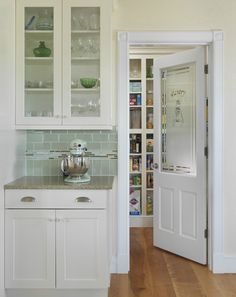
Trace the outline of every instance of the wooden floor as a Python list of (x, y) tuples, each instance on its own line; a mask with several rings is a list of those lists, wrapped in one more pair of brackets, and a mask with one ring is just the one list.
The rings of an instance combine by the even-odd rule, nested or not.
[(197, 297), (236, 297), (236, 274), (212, 274), (207, 267), (193, 262), (156, 248), (152, 246), (152, 228), (131, 228), (131, 267), (129, 275), (112, 274), (111, 285), (109, 292), (109, 297)]

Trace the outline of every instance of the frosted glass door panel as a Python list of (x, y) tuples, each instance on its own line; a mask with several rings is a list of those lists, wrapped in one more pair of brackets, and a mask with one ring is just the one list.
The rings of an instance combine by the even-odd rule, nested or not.
[(99, 84), (100, 74), (100, 7), (72, 7), (71, 10), (71, 117), (100, 117), (100, 88)]
[(52, 7), (26, 7), (25, 11), (25, 68), (24, 72), (25, 78), (25, 117), (53, 117), (54, 111), (53, 70), (54, 34), (53, 30), (54, 26), (53, 16), (54, 10)]
[(196, 158), (195, 154), (196, 150), (195, 146), (196, 140), (196, 102), (195, 79), (195, 63), (176, 67), (172, 67), (161, 70), (161, 94), (162, 98), (161, 107), (161, 113), (162, 125), (161, 134), (162, 138), (161, 153), (162, 159), (161, 170), (166, 172), (187, 173), (196, 174)]

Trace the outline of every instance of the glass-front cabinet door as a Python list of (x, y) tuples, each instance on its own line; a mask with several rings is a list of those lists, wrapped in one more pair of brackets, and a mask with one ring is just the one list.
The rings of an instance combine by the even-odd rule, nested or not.
[(110, 64), (110, 51), (108, 49), (111, 41), (107, 38), (110, 34), (109, 32), (110, 28), (109, 23), (110, 14), (107, 10), (108, 7), (103, 4), (101, 6), (101, 1), (86, 1), (69, 0), (63, 2), (64, 24), (64, 38), (63, 49), (64, 55), (63, 66), (65, 77), (63, 82), (64, 98), (63, 104), (64, 116), (63, 120), (65, 125), (71, 125), (75, 124), (79, 121), (83, 125), (93, 126), (100, 125), (105, 125), (111, 121), (111, 114), (109, 101), (111, 100), (111, 87), (109, 82), (111, 77)]
[(109, 1), (88, 0), (22, 0), (16, 2), (17, 8), (16, 47), (16, 125), (25, 128), (51, 128), (60, 126), (60, 128), (108, 128), (111, 124), (111, 60), (110, 17), (111, 13)]
[(16, 124), (40, 125), (60, 124), (61, 106), (61, 94), (60, 90), (61, 80), (61, 39), (60, 26), (61, 6), (57, 0), (42, 0), (38, 1), (26, 0), (16, 2), (17, 8), (16, 47), (17, 45), (16, 58)]

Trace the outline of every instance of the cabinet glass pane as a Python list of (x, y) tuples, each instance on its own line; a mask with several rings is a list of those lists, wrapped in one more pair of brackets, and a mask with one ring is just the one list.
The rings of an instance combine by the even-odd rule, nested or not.
[(54, 94), (53, 89), (53, 7), (27, 7), (25, 10), (25, 66), (24, 70), (25, 82), (25, 117), (52, 117), (54, 112), (53, 107)]
[(195, 145), (196, 125), (195, 121), (196, 105), (195, 82), (195, 64), (189, 64), (176, 67), (166, 68), (168, 69), (162, 69), (162, 81), (161, 85), (162, 103), (161, 118), (162, 116), (162, 143), (161, 148), (162, 162), (161, 171), (169, 171), (179, 173), (195, 173), (196, 169)]
[(72, 7), (71, 10), (71, 117), (100, 117), (100, 86), (99, 82), (100, 78), (100, 7)]

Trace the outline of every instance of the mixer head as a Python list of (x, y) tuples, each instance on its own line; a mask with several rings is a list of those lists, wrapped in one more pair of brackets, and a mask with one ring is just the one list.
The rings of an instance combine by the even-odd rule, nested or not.
[(70, 146), (70, 151), (72, 155), (84, 155), (86, 153), (87, 149), (87, 143), (84, 141), (80, 139), (73, 139), (75, 140), (71, 141)]

